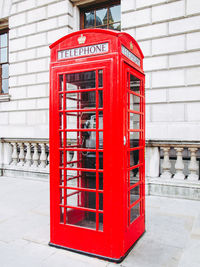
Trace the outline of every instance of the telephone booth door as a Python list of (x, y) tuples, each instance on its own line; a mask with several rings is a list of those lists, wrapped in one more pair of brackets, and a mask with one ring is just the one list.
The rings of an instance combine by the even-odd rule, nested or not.
[[(100, 29), (89, 29), (73, 33), (60, 39), (51, 46), (50, 85), (50, 241), (50, 245), (118, 262), (122, 260), (139, 237), (143, 234), (145, 229), (144, 207), (144, 149), (145, 143), (144, 120), (144, 76), (142, 68), (143, 55), (134, 39), (129, 34)], [(130, 51), (130, 45), (134, 48)]]

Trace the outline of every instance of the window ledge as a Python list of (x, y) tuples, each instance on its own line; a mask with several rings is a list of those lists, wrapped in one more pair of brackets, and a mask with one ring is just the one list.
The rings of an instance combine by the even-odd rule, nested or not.
[(3, 94), (1, 95), (0, 93), (0, 102), (6, 102), (10, 101), (10, 97), (12, 97), (8, 94)]

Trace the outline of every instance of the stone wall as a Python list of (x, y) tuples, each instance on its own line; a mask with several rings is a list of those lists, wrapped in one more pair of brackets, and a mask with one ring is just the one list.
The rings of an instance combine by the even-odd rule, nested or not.
[(0, 113), (1, 137), (40, 138), (48, 138), (48, 129), (49, 87), (49, 60), (50, 52), (49, 45), (58, 39), (67, 34), (78, 29), (79, 25), (79, 15), (78, 8), (74, 7), (69, 0), (60, 1), (50, 0), (27, 0), (23, 1), (17, 0), (13, 0), (9, 20), (9, 52), (10, 72), (9, 86), (10, 102), (0, 102)]
[(200, 111), (199, 113), (200, 101), (200, 1), (194, 0), (122, 0), (122, 28), (133, 36), (139, 43), (145, 56), (144, 61), (144, 68), (146, 75), (146, 100), (147, 104), (146, 109), (146, 139), (173, 140), (200, 140), (199, 130), (200, 124)]

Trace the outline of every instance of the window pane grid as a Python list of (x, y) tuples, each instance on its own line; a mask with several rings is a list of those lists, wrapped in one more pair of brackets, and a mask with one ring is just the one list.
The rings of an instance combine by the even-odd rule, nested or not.
[(95, 70), (86, 72), (60, 75), (59, 84), (59, 101), (60, 127), (59, 131), (60, 135), (60, 176), (61, 174), (59, 187), (60, 193), (60, 223), (69, 224), (80, 227), (84, 227), (101, 231), (103, 230), (103, 151), (102, 147), (103, 135), (103, 70)]
[(142, 89), (142, 82), (128, 71), (127, 76), (127, 123), (128, 137), (127, 160), (127, 166), (128, 188), (128, 226), (132, 223), (141, 215), (142, 201), (142, 185), (143, 181), (142, 172), (144, 164), (144, 144), (143, 140), (144, 134), (144, 114), (143, 105), (144, 97)]

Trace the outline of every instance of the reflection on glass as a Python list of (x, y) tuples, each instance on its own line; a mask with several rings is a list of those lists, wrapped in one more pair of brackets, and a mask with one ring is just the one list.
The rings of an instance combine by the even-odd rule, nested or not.
[(81, 109), (85, 109), (96, 108), (96, 91), (89, 91), (91, 92), (86, 91), (86, 92), (68, 93), (66, 95), (66, 108), (67, 110), (71, 110), (76, 109), (74, 110)]
[(107, 24), (107, 8), (103, 8), (103, 9), (96, 10), (96, 26), (103, 25), (103, 24)]
[(90, 149), (96, 148), (96, 132), (94, 131), (82, 131), (80, 132), (67, 132), (67, 147), (80, 148), (86, 148)]
[(101, 213), (99, 213), (99, 230), (102, 231), (103, 231), (103, 214)]
[(130, 213), (130, 223), (131, 223), (135, 220), (140, 216), (140, 201), (139, 203), (135, 205), (135, 206), (131, 208)]
[(103, 194), (101, 193), (99, 193), (99, 210), (103, 210)]
[(99, 152), (99, 169), (103, 169), (103, 152)]
[(140, 111), (140, 97), (137, 96), (133, 94), (130, 94), (130, 105), (129, 109), (131, 110)]
[(140, 80), (131, 74), (130, 75), (130, 90), (131, 90), (139, 94), (140, 94)]
[(8, 93), (9, 82), (8, 79), (3, 79), (2, 82), (2, 93)]
[(129, 147), (131, 148), (138, 147), (139, 146), (139, 142), (140, 132), (130, 132), (130, 142)]
[(139, 114), (131, 113), (130, 114), (130, 120), (129, 129), (140, 129), (140, 116)]
[(99, 70), (98, 73), (98, 86), (99, 88), (103, 87), (103, 70)]
[(59, 91), (63, 91), (63, 75), (59, 75)]
[(9, 76), (9, 65), (7, 64), (3, 64), (2, 67), (2, 76), (3, 80), (4, 78), (8, 78)]
[(140, 193), (139, 186), (137, 186), (135, 187), (130, 190), (130, 204), (132, 204), (140, 198)]
[(95, 88), (96, 86), (96, 78), (95, 71), (90, 71), (86, 72), (82, 72), (78, 73), (66, 74), (66, 80), (67, 84), (66, 88), (68, 91), (71, 90), (86, 89)]
[(121, 9), (120, 5), (115, 5), (117, 6), (110, 7), (109, 10), (109, 23), (117, 22), (121, 20)]
[(109, 25), (109, 29), (120, 31), (121, 31), (121, 23), (114, 23)]
[(139, 164), (139, 150), (134, 150), (136, 151), (130, 151), (130, 167), (134, 166), (138, 164)]
[(102, 91), (98, 91), (99, 97), (99, 106), (97, 107), (102, 108), (103, 106), (103, 91), (101, 90)]
[(94, 11), (89, 11), (91, 12), (86, 12), (85, 15), (84, 24), (84, 28), (87, 28), (94, 27), (95, 23), (95, 18)]
[(7, 33), (3, 33), (5, 34), (1, 34), (0, 37), (1, 42), (0, 43), (1, 48), (2, 47), (6, 47), (7, 45)]
[(8, 61), (7, 58), (7, 48), (1, 48), (0, 51), (0, 57), (1, 63), (7, 62)]
[(93, 209), (96, 209), (96, 192), (92, 192), (82, 191), (71, 189), (66, 189), (67, 202), (67, 206), (76, 207), (81, 207)]
[(139, 168), (137, 168), (130, 171), (130, 186), (133, 185), (138, 182), (140, 178), (139, 177)]

